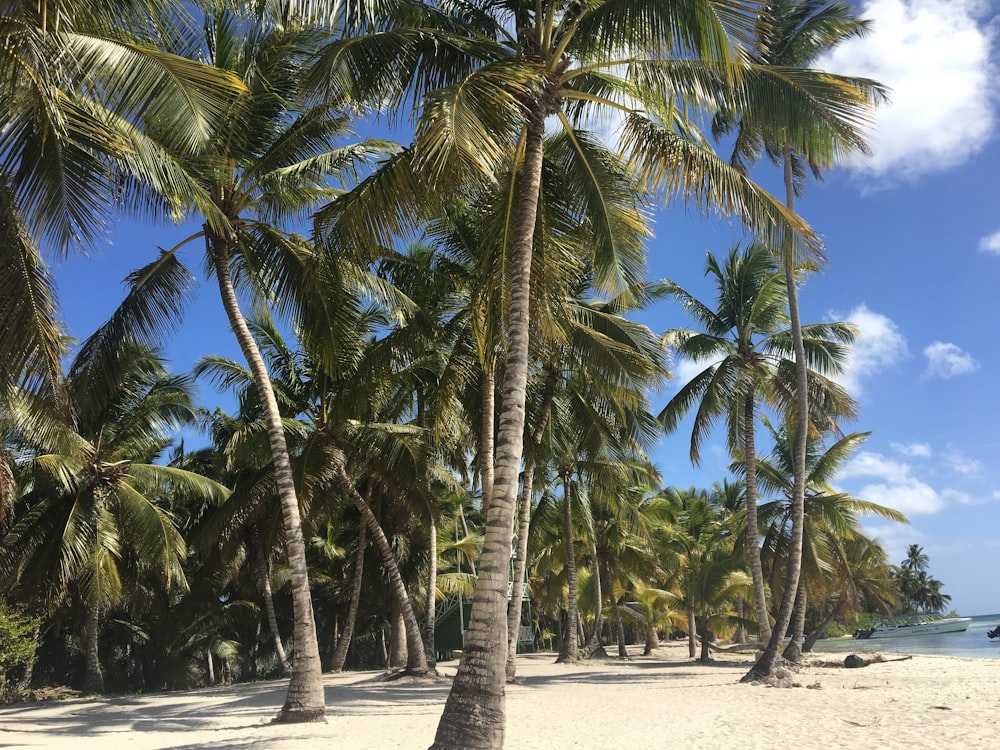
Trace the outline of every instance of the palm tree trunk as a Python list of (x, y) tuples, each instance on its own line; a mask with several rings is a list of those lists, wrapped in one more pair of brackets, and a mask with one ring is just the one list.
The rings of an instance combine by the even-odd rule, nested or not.
[(211, 648), (206, 648), (206, 655), (207, 684), (213, 687), (216, 683), (216, 679), (213, 656)]
[(746, 631), (743, 623), (744, 617), (744, 599), (742, 595), (737, 595), (736, 604), (737, 615), (739, 622), (737, 629), (734, 635), (733, 642), (740, 644), (744, 644), (746, 641)]
[(480, 467), (480, 479), (482, 499), (482, 507), (486, 510), (489, 506), (493, 486), (494, 474), (495, 386), (495, 364), (491, 362), (483, 366), (481, 389), (481, 406)]
[(807, 593), (801, 575), (800, 577), (791, 631), (791, 639), (781, 655), (786, 661), (797, 662), (801, 661), (807, 603)]
[(699, 630), (699, 636), (701, 644), (701, 651), (699, 661), (704, 662), (711, 661), (710, 648), (711, 634), (706, 625), (703, 622)]
[(505, 673), (507, 683), (516, 682), (517, 647), (522, 616), (524, 582), (526, 578), (527, 556), (531, 517), (536, 452), (541, 443), (551, 412), (553, 393), (550, 388), (546, 394), (532, 437), (532, 450), (525, 461), (522, 483), (522, 490), (519, 503), (517, 525), (517, 548), (514, 560), (511, 597), (508, 603), (508, 649)]
[(695, 658), (697, 654), (696, 641), (696, 620), (694, 612), (691, 610), (688, 614), (688, 636), (689, 658)]
[(761, 640), (769, 640), (771, 633), (763, 576), (758, 519), (755, 436), (756, 400), (752, 385), (745, 399), (743, 421), (744, 443), (744, 459), (746, 490), (747, 532), (747, 555), (752, 578), (756, 616)]
[(610, 599), (616, 631), (618, 646), (618, 655), (620, 659), (628, 660), (628, 653), (623, 622), (619, 606), (616, 598), (612, 592)]
[(335, 448), (330, 458), (338, 484), (343, 492), (347, 495), (360, 513), (374, 539), (379, 550), (382, 561), (389, 575), (392, 592), (404, 625), (407, 651), (407, 671), (416, 674), (424, 674), (429, 671), (420, 628), (394, 554), (383, 530), (368, 504), (356, 489), (346, 470), (344, 452), (339, 448)]
[(286, 722), (304, 722), (321, 720), (326, 716), (321, 664), (309, 583), (302, 522), (281, 417), (263, 358), (239, 308), (229, 268), (229, 248), (226, 239), (214, 238), (208, 243), (224, 308), (231, 326), (249, 367), (265, 418), (281, 508), (292, 590), (294, 655), (291, 675), (285, 701), (277, 720)]
[[(791, 500), (791, 530), (787, 575), (782, 599), (772, 634), (764, 651), (748, 673), (743, 677), (743, 681), (756, 681), (770, 674), (777, 658), (779, 648), (789, 625), (800, 579), (804, 530), (804, 510), (808, 424), (807, 366), (802, 335), (795, 272), (794, 238), (790, 237), (782, 259), (789, 305), (789, 314), (795, 359), (795, 419), (793, 449), (793, 490)], [(794, 210), (794, 192), (791, 147), (785, 144), (783, 152), (786, 204), (789, 210)]]
[(595, 617), (593, 629), (588, 644), (589, 657), (592, 658), (598, 655), (604, 655), (600, 637), (600, 632), (603, 626), (602, 615), (602, 602), (603, 594), (601, 580), (601, 567), (596, 544), (592, 539), (590, 544), (591, 560), (591, 577), (593, 582), (595, 603), (594, 612)]
[(428, 534), (429, 538), (427, 594), (424, 639), (425, 658), (427, 659), (429, 668), (436, 667), (435, 636), (437, 597), (437, 568), (438, 558), (436, 525), (432, 517), (429, 523)]
[(104, 681), (99, 656), (100, 618), (100, 607), (97, 603), (85, 602), (85, 607), (83, 632), (84, 644), (85, 668), (83, 686), (83, 692), (87, 694), (100, 694), (104, 692)]
[(355, 628), (362, 587), (366, 539), (367, 524), (362, 520), (359, 525), (358, 542), (355, 564), (354, 579), (352, 585), (351, 597), (344, 627), (339, 639), (332, 659), (331, 670), (338, 673), (343, 670)]
[(270, 574), (267, 557), (261, 537), (258, 533), (251, 531), (251, 538), (253, 566), (256, 570), (264, 604), (265, 614), (275, 650), (283, 675), (288, 676), (291, 672), (291, 667), (284, 649), (278, 626), (270, 580)]
[(572, 503), (572, 495), (569, 472), (565, 470), (562, 474), (564, 493), (564, 539), (566, 547), (566, 566), (568, 590), (567, 595), (567, 633), (565, 653), (561, 653), (556, 662), (573, 663), (578, 660), (578, 638), (577, 579), (573, 526)]
[(536, 105), (528, 114), (521, 182), (514, 223), (510, 265), (511, 281), (508, 331), (509, 339), (502, 388), (502, 401), (497, 438), (494, 482), (485, 523), (484, 541), (468, 633), (459, 667), (437, 730), (433, 750), (486, 750), (503, 747), (505, 734), (505, 650), (496, 647), (508, 640), (506, 616), (511, 543), (523, 446), (528, 360), (531, 261), (543, 162), (544, 112)]
[(836, 617), (838, 609), (835, 605), (823, 620), (804, 640), (802, 648), (803, 653), (810, 653), (818, 640), (822, 637), (826, 630)]
[(389, 669), (405, 668), (408, 659), (406, 624), (403, 618), (398, 598), (394, 596), (391, 601), (390, 608), (390, 620), (391, 630), (389, 654)]
[(657, 629), (653, 622), (652, 617), (650, 612), (650, 616), (646, 623), (645, 636), (645, 641), (643, 653), (643, 656), (649, 656), (655, 649), (659, 647), (659, 639)]

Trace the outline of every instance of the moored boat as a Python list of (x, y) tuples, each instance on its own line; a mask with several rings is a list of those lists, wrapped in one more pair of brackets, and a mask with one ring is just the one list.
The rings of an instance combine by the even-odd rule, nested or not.
[(855, 632), (855, 637), (861, 639), (875, 639), (923, 635), (933, 635), (960, 632), (966, 631), (972, 621), (972, 617), (943, 617), (939, 615), (916, 615), (880, 621), (877, 625), (871, 628), (861, 629)]

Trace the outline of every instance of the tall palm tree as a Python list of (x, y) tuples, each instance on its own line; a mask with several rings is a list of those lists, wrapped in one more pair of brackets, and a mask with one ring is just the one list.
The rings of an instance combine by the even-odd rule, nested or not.
[[(666, 333), (666, 341), (680, 354), (707, 366), (682, 387), (658, 415), (667, 433), (673, 431), (688, 412), (696, 410), (690, 442), (690, 459), (697, 464), (700, 458), (700, 448), (709, 430), (719, 418), (726, 421), (730, 451), (741, 456), (746, 485), (747, 549), (758, 626), (763, 637), (770, 637), (770, 624), (760, 557), (756, 478), (756, 423), (761, 402), (788, 409), (789, 393), (794, 398), (796, 387), (781, 376), (789, 369), (781, 366), (794, 351), (788, 330), (787, 293), (782, 274), (765, 244), (755, 241), (741, 251), (734, 246), (722, 264), (709, 252), (705, 272), (712, 277), (718, 292), (714, 306), (701, 301), (670, 280), (662, 284), (699, 324), (699, 330), (675, 329)], [(810, 381), (827, 394), (832, 414), (853, 414), (853, 406), (848, 396), (836, 385), (822, 377), (821, 371), (836, 371), (846, 355), (843, 345), (854, 340), (853, 328), (837, 323), (806, 326), (803, 339), (814, 370)]]
[[(390, 112), (411, 99), (419, 107), (414, 147), (392, 160), (348, 200), (339, 201), (320, 216), (319, 233), (331, 245), (364, 247), (370, 254), (415, 221), (441, 194), (510, 175), (503, 213), (510, 217), (504, 237), (510, 249), (509, 322), (493, 489), (469, 636), (434, 747), (498, 747), (503, 745), (503, 671), (493, 644), (502, 641), (513, 519), (522, 454), (529, 348), (532, 254), (542, 184), (546, 120), (552, 117), (571, 140), (577, 162), (596, 168), (582, 172), (581, 186), (589, 194), (579, 211), (600, 225), (600, 240), (594, 243), (598, 281), (603, 289), (636, 280), (639, 267), (628, 263), (626, 275), (608, 274), (606, 261), (630, 249), (631, 236), (607, 232), (615, 223), (605, 210), (601, 170), (590, 160), (583, 128), (604, 113), (625, 117), (622, 149), (649, 187), (696, 200), (697, 204), (739, 214), (748, 225), (772, 236), (777, 245), (787, 233), (807, 233), (804, 225), (737, 171), (720, 161), (698, 136), (679, 102), (703, 102), (706, 96), (729, 94), (740, 81), (733, 42), (752, 33), (757, 3), (697, 0), (674, 3), (604, 1), (585, 4), (515, 0), (499, 3), (461, 3), (445, 5), (400, 1), (385, 26), (365, 15), (365, 34), (331, 46), (314, 78), (317, 85), (346, 86), (359, 99), (366, 95)], [(799, 94), (821, 81), (796, 80)]]
[[(758, 89), (751, 83), (752, 94), (743, 106), (722, 110), (715, 124), (717, 134), (739, 125), (732, 163), (744, 171), (750, 159), (756, 159), (763, 149), (783, 170), (786, 208), (794, 211), (795, 197), (802, 190), (807, 164), (816, 176), (850, 152), (869, 153), (865, 130), (870, 123), (874, 106), (885, 97), (885, 89), (874, 81), (853, 77), (827, 75), (830, 97), (779, 113), (765, 104), (769, 83)], [(858, 19), (854, 8), (844, 2), (824, 0), (780, 0), (770, 3), (758, 18), (752, 55), (762, 68), (769, 68), (791, 78), (806, 72), (819, 56), (847, 39), (867, 33), (871, 23)], [(807, 360), (801, 328), (795, 269), (801, 252), (791, 237), (785, 243), (770, 246), (780, 256), (788, 295), (789, 312), (795, 356), (796, 400), (793, 524), (794, 545), (786, 595), (777, 613), (777, 627), (760, 658), (747, 675), (748, 681), (769, 673), (791, 616), (798, 566), (801, 561), (801, 526), (805, 494), (806, 452), (809, 419)]]
[[(212, 5), (205, 24), (203, 55), (219, 70), (239, 77), (247, 91), (227, 110), (227, 122), (214, 133), (210, 144), (196, 155), (176, 153), (192, 191), (170, 195), (180, 207), (204, 218), (202, 229), (167, 252), (172, 256), (194, 239), (204, 242), (206, 263), (214, 275), (229, 323), (246, 359), (261, 405), (268, 436), (282, 513), (294, 611), (292, 676), (279, 718), (287, 722), (320, 720), (325, 713), (320, 660), (311, 601), (301, 517), (281, 415), (263, 358), (241, 310), (234, 277), (266, 300), (299, 317), (302, 337), (316, 342), (335, 323), (324, 284), (330, 277), (309, 243), (289, 230), (320, 203), (338, 194), (331, 181), (339, 177), (349, 179), (355, 166), (381, 149), (377, 142), (338, 146), (350, 133), (339, 99), (307, 106), (301, 88), (310, 56), (329, 33), (320, 28), (300, 25), (295, 16), (241, 15), (222, 2)], [(302, 314), (308, 298), (309, 315)]]

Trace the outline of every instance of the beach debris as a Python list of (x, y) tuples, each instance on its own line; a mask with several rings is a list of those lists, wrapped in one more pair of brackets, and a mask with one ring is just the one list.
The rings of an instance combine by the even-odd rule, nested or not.
[(860, 668), (868, 666), (870, 662), (855, 654), (850, 654), (844, 659), (843, 666), (846, 668)]
[(818, 680), (817, 682), (809, 684), (805, 686), (808, 689), (821, 689), (822, 687), (821, 683)]

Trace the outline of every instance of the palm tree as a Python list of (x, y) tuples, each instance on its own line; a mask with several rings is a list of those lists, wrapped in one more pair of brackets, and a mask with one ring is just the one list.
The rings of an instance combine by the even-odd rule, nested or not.
[(907, 547), (906, 554), (906, 559), (901, 562), (901, 567), (917, 572), (927, 571), (929, 563), (929, 557), (924, 551), (922, 547), (916, 544), (911, 544)]
[[(843, 555), (842, 541), (862, 535), (858, 515), (874, 515), (898, 522), (907, 523), (905, 516), (894, 509), (837, 492), (831, 484), (840, 468), (853, 452), (865, 442), (871, 433), (850, 433), (827, 447), (819, 437), (811, 437), (807, 444), (807, 491), (804, 518), (802, 571), (796, 595), (795, 616), (791, 631), (792, 639), (782, 655), (794, 663), (801, 658), (809, 590), (819, 588), (810, 584), (825, 579), (835, 558)], [(792, 503), (794, 489), (792, 476), (793, 444), (788, 427), (774, 428), (770, 423), (766, 423), (776, 444), (769, 457), (758, 460), (758, 474), (762, 491), (781, 494), (781, 498), (761, 506), (760, 512), (765, 525), (764, 546), (771, 558), (772, 589), (777, 597), (782, 591), (782, 579), (788, 575), (784, 567), (790, 560)]]
[[(765, 101), (771, 83), (761, 78), (761, 89), (750, 83), (752, 94), (742, 107), (721, 110), (714, 125), (718, 134), (739, 126), (732, 163), (745, 172), (749, 159), (756, 159), (764, 149), (773, 160), (783, 166), (786, 207), (792, 212), (796, 195), (801, 192), (807, 164), (818, 178), (821, 169), (832, 166), (844, 155), (852, 152), (869, 153), (864, 131), (870, 121), (874, 106), (886, 96), (881, 84), (862, 78), (827, 75), (828, 99), (815, 100), (780, 113), (757, 102)], [(825, 0), (780, 0), (769, 4), (758, 17), (753, 56), (762, 69), (767, 68), (792, 78), (801, 75), (822, 54), (847, 39), (867, 33), (870, 23), (857, 19), (856, 12), (848, 3)], [(793, 546), (785, 597), (777, 613), (777, 626), (761, 657), (747, 675), (748, 681), (769, 673), (791, 616), (801, 554), (801, 527), (806, 485), (806, 448), (809, 426), (808, 366), (800, 320), (796, 269), (801, 251), (790, 237), (784, 244), (770, 245), (781, 260), (787, 290), (796, 375)]]
[[(280, 718), (285, 721), (313, 721), (325, 715), (320, 658), (310, 595), (302, 521), (280, 410), (259, 349), (241, 311), (233, 273), (262, 299), (276, 302), (282, 311), (295, 312), (301, 321), (301, 336), (315, 343), (335, 322), (327, 302), (334, 295), (322, 286), (331, 278), (308, 243), (287, 229), (336, 192), (330, 179), (350, 176), (355, 165), (378, 152), (382, 144), (372, 142), (341, 147), (336, 144), (350, 134), (337, 100), (304, 107), (302, 84), (311, 53), (329, 36), (322, 28), (301, 26), (295, 17), (241, 16), (220, 2), (206, 20), (203, 53), (217, 69), (239, 77), (248, 90), (228, 109), (226, 125), (215, 132), (210, 145), (197, 155), (178, 153), (190, 191), (170, 195), (177, 204), (204, 217), (202, 229), (167, 252), (172, 256), (191, 241), (202, 240), (230, 324), (248, 364), (266, 425), (282, 514), (294, 612), (292, 676)], [(308, 298), (309, 315), (302, 314)]]
[[(707, 96), (731, 92), (738, 79), (733, 40), (751, 33), (756, 7), (741, 2), (621, 3), (614, 0), (584, 4), (514, 1), (499, 3), (463, 3), (445, 6), (403, 1), (383, 27), (373, 15), (363, 15), (367, 34), (332, 45), (313, 77), (317, 85), (349, 86), (355, 100), (368, 96), (390, 113), (410, 98), (419, 106), (414, 147), (389, 162), (348, 199), (337, 202), (320, 216), (319, 235), (330, 244), (375, 252), (420, 217), (427, 206), (446, 193), (510, 175), (503, 214), (510, 217), (504, 237), (510, 251), (509, 324), (493, 488), (470, 632), (459, 671), (439, 726), (435, 747), (500, 747), (503, 742), (503, 672), (494, 644), (505, 638), (503, 621), (514, 512), (522, 454), (529, 348), (532, 254), (543, 174), (545, 120), (555, 118), (571, 142), (578, 163), (596, 167), (582, 173), (587, 198), (579, 212), (601, 226), (595, 243), (596, 275), (603, 289), (636, 280), (634, 263), (629, 276), (608, 275), (606, 261), (629, 249), (631, 237), (604, 231), (612, 227), (599, 168), (589, 158), (584, 126), (602, 113), (625, 116), (622, 146), (638, 174), (653, 188), (734, 214), (779, 242), (787, 234), (807, 230), (769, 196), (715, 156), (697, 136), (677, 101), (700, 102)], [(809, 90), (805, 75), (796, 82)]]
[[(755, 426), (760, 402), (769, 402), (787, 409), (789, 393), (794, 397), (795, 387), (782, 382), (783, 364), (792, 352), (792, 341), (787, 329), (787, 294), (782, 275), (764, 243), (753, 242), (742, 251), (734, 247), (722, 265), (710, 252), (707, 257), (705, 274), (711, 276), (718, 291), (714, 307), (701, 301), (670, 280), (662, 284), (699, 324), (700, 330), (673, 329), (665, 335), (667, 341), (679, 354), (709, 364), (670, 400), (658, 417), (669, 434), (686, 414), (696, 407), (690, 446), (691, 461), (697, 464), (700, 458), (700, 448), (711, 426), (720, 418), (726, 421), (730, 451), (742, 457), (746, 485), (747, 553), (753, 582), (756, 617), (762, 637), (769, 638), (770, 628), (760, 557), (756, 478)], [(818, 324), (805, 327), (803, 335), (811, 363), (816, 370), (836, 371), (846, 352), (841, 344), (853, 342), (854, 330), (845, 324)], [(828, 394), (833, 414), (853, 414), (852, 403), (840, 388), (817, 373), (811, 373), (811, 382)]]
[[(120, 348), (119, 375), (110, 381), (85, 358), (75, 358), (65, 384), (74, 420), (62, 423), (57, 408), (42, 416), (36, 407), (30, 411), (13, 410), (7, 417), (21, 433), (23, 483), (19, 517), (0, 542), (0, 556), (8, 583), (19, 591), (54, 603), (73, 590), (83, 604), (84, 691), (100, 693), (104, 688), (98, 648), (102, 616), (123, 599), (123, 579), (131, 568), (152, 572), (168, 590), (182, 591), (188, 586), (182, 566), (186, 545), (161, 499), (170, 493), (191, 493), (220, 499), (226, 495), (222, 486), (193, 473), (152, 463), (169, 443), (168, 432), (195, 418), (186, 380), (168, 375), (157, 352), (134, 344)], [(102, 380), (104, 388), (91, 387)]]
[(161, 50), (161, 41), (191, 39), (191, 17), (183, 3), (158, 0), (126, 0), (116, 3), (37, 0), (12, 0), (4, 4), (0, 32), (0, 235), (0, 399), (12, 385), (23, 385), (36, 392), (57, 388), (64, 351), (53, 280), (38, 249), (46, 245), (60, 253), (103, 240), (116, 211), (125, 208), (146, 216), (169, 215), (175, 206), (165, 195), (167, 185), (184, 186), (184, 177), (165, 149), (202, 147), (242, 87), (233, 75)]

